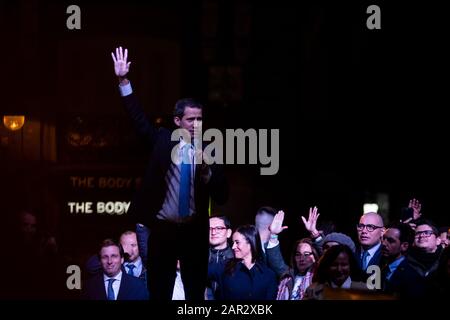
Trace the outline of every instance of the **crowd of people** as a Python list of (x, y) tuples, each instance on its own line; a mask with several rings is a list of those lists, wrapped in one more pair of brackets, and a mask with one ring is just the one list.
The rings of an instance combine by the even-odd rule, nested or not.
[[(280, 248), (283, 244), (277, 236), (288, 227), (284, 225), (284, 212), (268, 207), (263, 207), (258, 210), (253, 223), (232, 228), (229, 217), (215, 214), (209, 218), (209, 247), (208, 276), (204, 286), (203, 300), (301, 300), (346, 299), (352, 294), (364, 299), (422, 299), (449, 296), (450, 272), (448, 228), (440, 228), (417, 212), (413, 220), (395, 222), (386, 226), (378, 213), (370, 212), (363, 214), (355, 227), (355, 242), (350, 235), (339, 232), (326, 233), (316, 228), (320, 213), (316, 207), (310, 209), (309, 216), (302, 218), (304, 228), (308, 231), (309, 237), (298, 239), (293, 246), (289, 260), (285, 261)], [(118, 243), (108, 239), (102, 243), (98, 256), (91, 258), (86, 266), (89, 276), (84, 290), (84, 299), (153, 299), (145, 268), (140, 257), (136, 232), (127, 231), (122, 234)], [(186, 286), (183, 282), (183, 274), (178, 271), (174, 273), (171, 288), (171, 299), (185, 299)], [(117, 279), (115, 294), (108, 295), (109, 279)], [(129, 281), (130, 276), (141, 281)], [(418, 204), (416, 199), (409, 204)], [(119, 284), (124, 281), (123, 289)], [(137, 266), (130, 269), (133, 264)]]
[[(211, 200), (221, 205), (227, 201), (229, 188), (222, 165), (208, 161), (203, 142), (197, 139), (202, 126), (203, 105), (193, 99), (181, 99), (176, 103), (173, 115), (174, 126), (183, 131), (174, 137), (174, 131), (154, 125), (146, 116), (127, 77), (131, 64), (128, 60), (128, 51), (118, 47), (112, 55), (115, 73), (118, 78), (120, 95), (129, 117), (151, 153), (149, 163), (140, 188), (131, 203), (129, 215), (136, 218), (136, 229), (124, 230), (119, 239), (103, 239), (96, 253), (85, 262), (80, 297), (87, 300), (146, 300), (167, 301), (173, 299), (184, 299), (190, 301), (216, 300), (292, 300), (346, 298), (350, 293), (368, 299), (416, 299), (449, 295), (450, 276), (448, 227), (440, 228), (422, 215), (420, 202), (413, 198), (408, 205), (409, 214), (392, 224), (385, 225), (383, 217), (376, 212), (365, 212), (355, 224), (355, 237), (330, 228), (318, 228), (319, 214), (317, 206), (310, 208), (308, 216), (299, 218), (309, 236), (295, 242), (288, 261), (282, 253), (281, 246), (289, 245), (280, 241), (279, 236), (287, 227), (284, 223), (284, 213), (267, 206), (259, 209), (250, 223), (233, 228), (229, 217), (210, 214)], [(10, 278), (6, 297), (14, 297), (14, 290), (20, 295), (26, 287), (31, 297), (42, 297), (41, 292), (49, 275), (62, 273), (57, 258), (58, 247), (54, 238), (37, 232), (35, 214), (22, 211), (17, 234), (20, 254), (11, 261), (19, 262), (24, 275), (29, 265), (34, 265), (38, 276), (34, 278)], [(8, 273), (8, 266), (3, 263), (2, 267)]]

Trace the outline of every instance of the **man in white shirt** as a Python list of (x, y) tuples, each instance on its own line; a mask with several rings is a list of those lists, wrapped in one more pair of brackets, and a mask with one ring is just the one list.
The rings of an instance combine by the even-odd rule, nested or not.
[(83, 286), (82, 298), (86, 300), (148, 300), (149, 296), (145, 284), (139, 279), (122, 272), (122, 266), (124, 259), (123, 250), (120, 245), (110, 239), (107, 239), (102, 242), (99, 253), (99, 257), (102, 267), (102, 273), (88, 279)]

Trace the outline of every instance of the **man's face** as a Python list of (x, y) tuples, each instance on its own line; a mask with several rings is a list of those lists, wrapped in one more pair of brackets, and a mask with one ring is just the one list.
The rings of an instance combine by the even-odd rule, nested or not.
[(122, 235), (120, 239), (120, 242), (123, 248), (124, 252), (128, 254), (129, 255), (128, 262), (134, 262), (138, 259), (139, 255), (139, 249), (137, 241), (137, 238), (135, 233), (130, 234)]
[(193, 107), (185, 107), (184, 114), (182, 118), (176, 117), (174, 119), (175, 124), (180, 128), (185, 129), (189, 132), (192, 138), (196, 137), (201, 129), (202, 123), (202, 109)]
[(22, 234), (31, 238), (37, 233), (37, 221), (35, 216), (31, 214), (27, 213), (24, 213), (21, 217), (20, 226)]
[(444, 248), (450, 245), (449, 244), (448, 232), (442, 232), (439, 237), (441, 242), (441, 246)]
[[(376, 214), (369, 213), (364, 215), (360, 218), (359, 225), (360, 227), (357, 228), (358, 234), (358, 239), (362, 247), (366, 249), (372, 247), (377, 244), (381, 242), (381, 237), (383, 233), (384, 229), (383, 227), (381, 218)], [(370, 228), (373, 228), (373, 230), (369, 231)]]
[(115, 246), (102, 247), (100, 254), (100, 258), (102, 266), (103, 272), (109, 277), (113, 277), (117, 275), (120, 271), (123, 263), (123, 259), (120, 255), (119, 247)]
[(227, 240), (231, 235), (231, 229), (227, 229), (223, 220), (219, 218), (213, 217), (214, 218), (210, 218), (209, 222), (210, 226), (209, 239), (210, 244), (213, 248), (222, 249), (226, 248), (227, 246)]
[(383, 256), (394, 259), (398, 258), (402, 253), (406, 252), (408, 245), (406, 242), (402, 244), (399, 238), (400, 234), (399, 229), (391, 228), (386, 230), (382, 237), (382, 249), (381, 251)]
[(420, 225), (416, 228), (415, 232), (414, 245), (415, 246), (424, 250), (429, 253), (432, 253), (436, 251), (438, 245), (440, 244), (440, 240), (433, 231), (430, 225)]

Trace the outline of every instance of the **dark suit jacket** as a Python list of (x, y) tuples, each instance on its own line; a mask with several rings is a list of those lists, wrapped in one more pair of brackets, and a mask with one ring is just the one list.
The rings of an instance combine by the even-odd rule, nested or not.
[[(136, 217), (137, 221), (146, 225), (151, 228), (152, 224), (161, 208), (165, 198), (167, 190), (167, 186), (165, 180), (166, 174), (171, 164), (171, 152), (179, 141), (171, 141), (171, 131), (164, 128), (157, 128), (149, 122), (134, 94), (123, 97), (126, 108), (135, 126), (141, 135), (145, 138), (152, 153), (143, 182), (142, 187), (137, 193), (130, 207), (130, 213)], [(194, 186), (195, 190), (195, 197), (196, 217), (204, 221), (208, 221), (208, 208), (210, 195), (218, 204), (224, 203), (227, 197), (227, 187), (222, 165), (212, 164), (210, 167), (212, 174), (211, 178), (206, 185), (200, 175), (200, 170), (196, 170)]]
[[(118, 295), (117, 300), (148, 300), (149, 296), (148, 291), (143, 281), (138, 278), (134, 277), (122, 272), (122, 276)], [(82, 300), (107, 300), (103, 274), (99, 274), (94, 276), (86, 281), (83, 287), (82, 292)]]
[(390, 278), (389, 281), (382, 279), (384, 283), (384, 291), (387, 293), (393, 293), (398, 294), (400, 298), (404, 298), (409, 299), (415, 298), (416, 299), (424, 297), (425, 291), (425, 281), (409, 264), (406, 257), (400, 264)]
[(264, 245), (266, 249), (265, 253), (267, 265), (276, 273), (278, 277), (280, 277), (289, 270), (289, 266), (286, 264), (280, 249), (280, 243), (276, 246), (271, 248), (267, 248), (268, 243)]
[[(357, 261), (359, 270), (359, 277), (360, 277), (362, 281), (366, 281), (369, 278), (370, 274), (368, 274), (365, 269), (364, 271), (362, 268), (361, 249), (360, 245), (358, 245), (355, 252), (355, 257)], [(381, 259), (382, 255), (381, 254), (381, 250), (382, 246), (380, 245), (378, 249), (375, 253), (371, 258), (367, 266), (368, 267), (372, 265), (376, 265), (380, 267), (381, 270)]]
[[(381, 266), (381, 256), (382, 258), (381, 251), (381, 246), (382, 248), (381, 244), (378, 249), (375, 253), (371, 258), (367, 266), (376, 265)], [(365, 273), (365, 270), (362, 270), (361, 250), (361, 247), (359, 246), (358, 245), (355, 253), (356, 259), (357, 259), (359, 268)]]

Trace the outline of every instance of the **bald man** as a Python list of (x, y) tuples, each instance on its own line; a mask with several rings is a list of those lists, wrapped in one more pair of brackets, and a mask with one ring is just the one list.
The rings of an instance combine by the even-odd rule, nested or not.
[(358, 238), (359, 246), (357, 247), (356, 254), (361, 270), (365, 273), (369, 265), (376, 265), (380, 266), (381, 252), (381, 246), (382, 236), (385, 230), (383, 220), (381, 216), (373, 211), (362, 215), (357, 226)]

